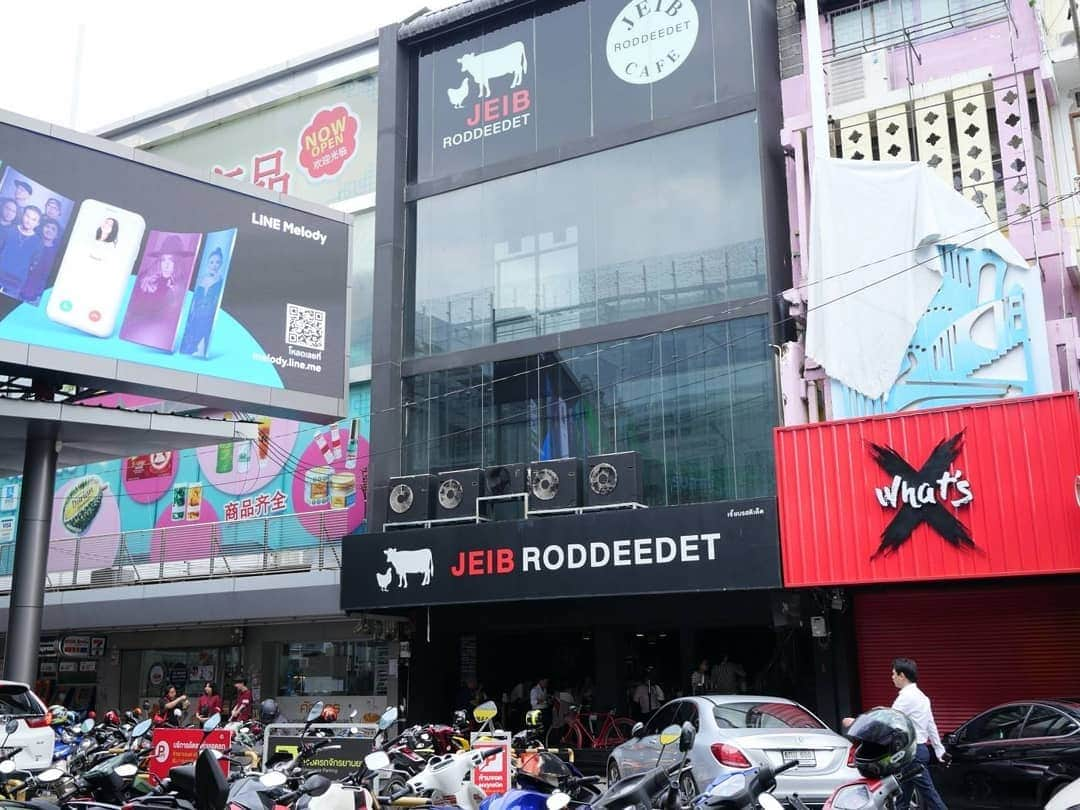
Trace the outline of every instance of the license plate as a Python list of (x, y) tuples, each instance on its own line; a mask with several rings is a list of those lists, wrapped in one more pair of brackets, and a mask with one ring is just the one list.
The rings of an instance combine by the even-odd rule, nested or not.
[(789, 750), (781, 752), (784, 762), (797, 761), (799, 768), (812, 768), (816, 767), (816, 757), (814, 752), (809, 750)]

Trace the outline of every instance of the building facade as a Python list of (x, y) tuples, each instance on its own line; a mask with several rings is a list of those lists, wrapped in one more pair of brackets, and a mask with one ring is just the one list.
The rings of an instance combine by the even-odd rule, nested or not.
[[(414, 628), (410, 668), (443, 676), (412, 679), (409, 693), (417, 716), (441, 716), (453, 706), (460, 685), (473, 677), (496, 700), (547, 675), (559, 689), (591, 694), (594, 707), (637, 713), (628, 691), (651, 668), (668, 695), (689, 691), (689, 675), (701, 659), (737, 662), (747, 688), (806, 696), (810, 656), (789, 626), (796, 611), (780, 595), (770, 431), (779, 421), (773, 347), (789, 337), (774, 301), (790, 285), (774, 3), (685, 0), (654, 5), (584, 1), (464, 4), (381, 31), (372, 386), (372, 437), (368, 534), (345, 540), (342, 609), (405, 612)], [(452, 470), (473, 481), (466, 517), (448, 521), (434, 491)], [(534, 493), (478, 518), (474, 498), (501, 475)], [(588, 481), (605, 462), (620, 470), (616, 501), (639, 508), (595, 509)]]

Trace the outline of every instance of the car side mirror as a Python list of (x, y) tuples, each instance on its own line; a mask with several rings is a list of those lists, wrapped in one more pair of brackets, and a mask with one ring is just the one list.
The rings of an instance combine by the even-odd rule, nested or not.
[(636, 739), (642, 739), (645, 735), (645, 725), (641, 722), (636, 722), (632, 728), (631, 736)]
[(683, 753), (690, 751), (693, 747), (694, 742), (696, 735), (696, 731), (692, 723), (688, 721), (683, 723), (680, 731), (679, 744), (679, 751)]
[(951, 733), (947, 734), (943, 737), (943, 742), (945, 746), (955, 746), (958, 742), (958, 735), (955, 731)]

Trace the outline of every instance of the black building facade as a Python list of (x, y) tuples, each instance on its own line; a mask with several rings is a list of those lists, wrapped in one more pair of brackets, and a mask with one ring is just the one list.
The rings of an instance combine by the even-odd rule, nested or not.
[[(624, 703), (623, 685), (646, 664), (666, 671), (674, 695), (699, 657), (742, 656), (757, 685), (783, 687), (778, 611), (780, 579), (771, 429), (779, 422), (773, 346), (787, 338), (777, 294), (790, 287), (775, 4), (762, 0), (599, 0), (508, 2), (477, 0), (381, 31), (369, 520), (370, 533), (346, 541), (341, 604), (346, 611), (385, 609), (411, 615), (417, 628), (411, 663), (476, 674), (493, 696), (546, 673), (563, 682), (594, 679), (598, 707)], [(619, 510), (402, 530), (388, 527), (391, 477), (624, 452), (639, 453), (643, 510)], [(410, 695), (416, 710), (445, 714), (457, 683), (434, 684), (413, 677)], [(411, 577), (390, 563), (402, 552), (419, 555), (430, 573)]]

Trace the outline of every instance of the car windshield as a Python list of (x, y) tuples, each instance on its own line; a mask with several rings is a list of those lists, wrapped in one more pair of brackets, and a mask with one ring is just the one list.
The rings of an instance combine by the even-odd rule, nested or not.
[(12, 717), (31, 716), (45, 715), (45, 708), (33, 694), (24, 687), (14, 686), (0, 686), (0, 716)]
[(794, 704), (777, 702), (747, 702), (716, 704), (713, 709), (714, 717), (721, 728), (770, 728), (781, 729), (792, 728), (821, 729), (825, 726), (802, 707)]

